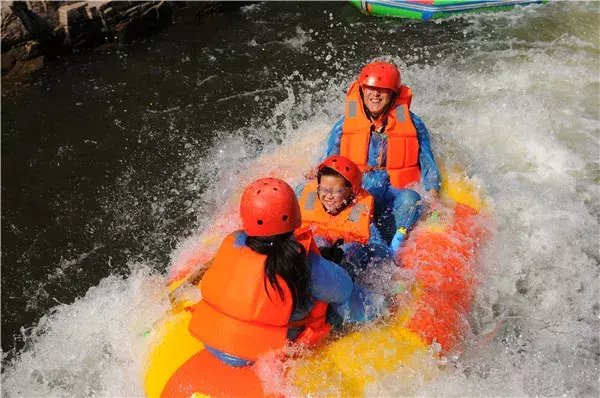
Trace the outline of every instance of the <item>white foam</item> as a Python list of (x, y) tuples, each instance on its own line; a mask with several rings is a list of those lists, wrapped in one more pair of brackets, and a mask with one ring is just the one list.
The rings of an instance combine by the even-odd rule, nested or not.
[[(493, 201), (497, 224), (497, 236), (483, 254), (476, 303), (470, 322), (475, 332), (474, 341), (467, 342), (465, 353), (427, 374), (396, 373), (382, 376), (366, 390), (370, 396), (414, 395), (419, 396), (598, 396), (599, 273), (599, 158), (598, 11), (584, 5), (554, 4), (507, 13), (473, 16), (465, 34), (476, 36), (463, 53), (425, 66), (406, 66), (403, 59), (392, 58), (404, 67), (403, 76), (414, 92), (413, 109), (431, 129), (434, 151), (439, 158), (459, 163), (485, 187)], [(5, 396), (140, 396), (148, 338), (143, 335), (168, 309), (162, 278), (143, 266), (135, 266), (130, 277), (109, 276), (74, 303), (58, 306), (41, 319), (39, 325), (27, 332), (27, 346), (2, 374), (2, 386)], [(171, 256), (176, 267), (204, 238), (221, 236), (238, 226), (235, 215), (240, 188), (255, 178), (274, 174), (294, 184), (320, 154), (316, 150), (342, 108), (343, 89), (355, 71), (343, 71), (331, 77), (331, 83), (323, 80), (306, 81), (301, 75), (289, 76), (285, 88), (288, 97), (277, 106), (268, 120), (250, 120), (250, 125), (233, 132), (221, 132), (209, 156), (198, 158), (183, 171), (190, 191), (209, 182), (199, 199), (189, 204), (189, 210), (198, 214), (198, 228), (192, 237), (181, 243)], [(535, 31), (531, 26), (545, 23), (553, 27)], [(592, 11), (596, 19), (584, 16)], [(245, 12), (257, 11), (252, 5)], [(218, 237), (209, 248), (216, 248)]]
[(114, 275), (103, 279), (98, 286), (90, 288), (85, 296), (71, 304), (57, 306), (42, 318), (33, 330), (26, 332), (26, 347), (15, 360), (6, 367), (2, 375), (2, 391), (8, 396), (143, 396), (143, 383), (144, 365), (153, 333), (153, 325), (166, 314), (170, 305), (166, 294), (164, 277), (156, 274), (147, 266), (133, 264), (130, 277), (125, 278)]

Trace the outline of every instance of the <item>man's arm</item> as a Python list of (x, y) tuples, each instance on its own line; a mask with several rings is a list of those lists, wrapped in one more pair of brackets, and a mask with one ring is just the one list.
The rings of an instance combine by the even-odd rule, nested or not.
[(388, 246), (382, 236), (375, 222), (370, 223), (370, 231), (369, 246), (371, 249), (373, 255), (379, 257), (384, 258), (389, 255), (388, 250)]
[(421, 174), (421, 182), (427, 191), (436, 190), (434, 191), (439, 192), (441, 185), (441, 181), (440, 172), (431, 149), (431, 145), (428, 130), (423, 121), (418, 116), (411, 112), (410, 111), (411, 118), (417, 130), (417, 135), (419, 143), (419, 162)]
[(341, 116), (338, 120), (333, 126), (329, 133), (327, 144), (325, 152), (319, 160), (319, 164), (323, 161), (328, 157), (334, 155), (338, 155), (340, 152), (340, 146), (342, 134), (342, 128), (344, 121), (344, 116)]

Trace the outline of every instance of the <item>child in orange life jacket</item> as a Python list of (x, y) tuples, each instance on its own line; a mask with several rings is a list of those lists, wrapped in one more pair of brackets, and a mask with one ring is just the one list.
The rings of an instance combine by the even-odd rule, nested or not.
[(436, 197), (440, 189), (440, 174), (431, 149), (428, 130), (422, 120), (410, 110), (412, 95), (410, 88), (401, 84), (400, 72), (396, 66), (388, 62), (377, 61), (366, 65), (361, 71), (357, 80), (351, 84), (346, 97), (345, 114), (338, 120), (330, 131), (325, 156), (340, 154), (354, 161), (364, 173), (362, 183), (364, 188), (375, 198), (377, 208), (376, 215), (377, 220), (392, 216), (395, 224), (395, 232), (390, 247), (395, 252), (404, 240), (406, 232), (420, 216), (421, 208), (420, 201), (422, 197), (416, 192), (405, 187), (419, 181), (432, 197)]
[(326, 303), (343, 319), (350, 322), (366, 322), (374, 318), (378, 311), (371, 295), (353, 283), (346, 271), (320, 256), (309, 231), (295, 231), (301, 226), (301, 214), (297, 200), (291, 187), (283, 181), (275, 178), (263, 178), (247, 186), (241, 198), (240, 213), (244, 230), (232, 233), (223, 242), (202, 280), (201, 289), (203, 298), (193, 309), (189, 328), (191, 333), (204, 343), (207, 350), (224, 363), (233, 366), (248, 366), (266, 351), (282, 348), (288, 340), (327, 333), (330, 327), (324, 323)]
[(316, 241), (323, 256), (341, 265), (356, 279), (364, 268), (374, 260), (388, 258), (395, 253), (390, 253), (373, 219), (374, 205), (373, 197), (361, 187), (361, 171), (351, 160), (339, 155), (335, 155), (328, 158), (319, 165), (316, 180), (310, 181), (302, 188), (300, 196), (300, 204), (303, 222), (303, 226), (309, 227), (314, 233)]

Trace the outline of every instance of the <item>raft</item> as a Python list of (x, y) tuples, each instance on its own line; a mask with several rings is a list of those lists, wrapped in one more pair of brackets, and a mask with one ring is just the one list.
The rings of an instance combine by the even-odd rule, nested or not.
[(517, 5), (523, 5), (547, 2), (547, 0), (367, 0), (351, 0), (350, 3), (365, 14), (386, 17), (411, 18), (409, 19), (428, 20), (442, 18), (460, 13), (471, 12), (498, 11), (507, 10), (512, 8)]
[[(155, 344), (149, 359), (145, 380), (146, 394), (150, 397), (265, 397), (286, 395), (301, 396), (364, 396), (368, 387), (379, 378), (406, 368), (417, 371), (424, 366), (424, 358), (440, 357), (458, 347), (470, 332), (467, 319), (473, 304), (475, 282), (474, 269), (479, 248), (486, 238), (490, 219), (477, 186), (462, 173), (456, 171), (443, 174), (440, 205), (412, 230), (397, 262), (402, 273), (412, 275), (410, 282), (398, 291), (399, 305), (392, 315), (371, 325), (359, 328), (349, 334), (332, 338), (323, 346), (313, 350), (300, 349), (292, 359), (276, 353), (267, 354), (251, 367), (235, 368), (224, 365), (203, 348), (202, 343), (192, 336), (187, 329), (192, 316), (188, 310), (195, 300), (191, 298), (187, 301), (174, 305), (169, 316), (151, 331)], [(181, 271), (176, 279), (168, 287), (173, 290), (181, 284)]]

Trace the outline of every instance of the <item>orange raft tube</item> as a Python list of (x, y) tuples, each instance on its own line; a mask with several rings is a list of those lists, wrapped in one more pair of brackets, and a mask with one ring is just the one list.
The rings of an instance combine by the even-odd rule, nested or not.
[[(145, 384), (148, 397), (233, 397), (237, 396), (252, 397), (278, 396), (284, 388), (287, 395), (306, 396), (364, 396), (369, 386), (385, 375), (410, 369), (414, 372), (428, 373), (426, 359), (450, 351), (463, 341), (469, 332), (467, 320), (473, 302), (475, 281), (473, 273), (478, 250), (488, 233), (489, 218), (477, 187), (461, 173), (455, 172), (449, 175), (444, 173), (442, 200), (443, 204), (412, 231), (402, 251), (398, 275), (411, 275), (409, 288), (400, 294), (402, 304), (394, 314), (372, 326), (359, 329), (297, 359), (285, 361), (272, 360), (245, 368), (235, 368), (224, 365), (202, 348), (202, 343), (191, 336), (187, 329), (191, 317), (184, 305), (173, 309), (172, 314), (161, 327), (157, 345), (150, 358)], [(261, 374), (269, 374), (262, 381), (257, 375), (257, 366), (261, 366)], [(277, 380), (279, 386), (274, 386), (273, 380)]]

